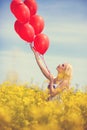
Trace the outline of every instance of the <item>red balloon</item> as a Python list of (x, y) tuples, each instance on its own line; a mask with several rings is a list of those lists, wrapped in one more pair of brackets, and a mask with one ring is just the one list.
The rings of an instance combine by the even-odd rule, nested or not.
[(43, 34), (39, 34), (35, 37), (34, 42), (34, 49), (40, 53), (40, 54), (44, 54), (47, 50), (49, 46), (49, 39), (47, 35)]
[(20, 37), (24, 40), (28, 42), (32, 42), (34, 39), (34, 35), (35, 35), (33, 27), (28, 23), (25, 24), (21, 23), (17, 20), (14, 25), (15, 30)]
[(20, 34), (20, 30), (22, 25), (17, 19), (14, 25), (14, 28), (17, 33)]
[(25, 0), (24, 3), (26, 4), (30, 11), (30, 15), (32, 15), (36, 14), (38, 6), (37, 5), (37, 4), (35, 0)]
[(35, 31), (35, 33), (36, 35), (40, 33), (41, 33), (44, 28), (44, 21), (42, 17), (38, 15), (33, 15), (32, 17), (31, 15), (30, 22), (31, 26), (32, 25)]
[(12, 0), (11, 5), (10, 3), (10, 8), (13, 14), (15, 11), (16, 4), (17, 5), (21, 3), (24, 3), (20, 0)]
[(25, 23), (29, 21), (30, 17), (30, 12), (27, 6), (20, 0), (13, 0), (11, 3), (10, 7), (12, 12), (14, 15), (20, 22)]

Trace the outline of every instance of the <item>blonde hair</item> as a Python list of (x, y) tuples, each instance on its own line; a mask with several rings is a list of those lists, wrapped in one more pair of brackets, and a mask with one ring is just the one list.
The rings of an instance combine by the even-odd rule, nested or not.
[(67, 64), (66, 69), (57, 75), (57, 80), (64, 80), (64, 79), (69, 81), (69, 84), (72, 77), (72, 66), (69, 64)]

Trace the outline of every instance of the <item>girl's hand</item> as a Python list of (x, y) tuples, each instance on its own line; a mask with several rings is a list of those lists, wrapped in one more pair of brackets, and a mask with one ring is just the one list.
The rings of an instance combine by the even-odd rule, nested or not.
[(30, 47), (33, 52), (35, 52), (33, 44), (31, 42)]
[(33, 44), (30, 44), (30, 47), (34, 54), (37, 60), (38, 58), (39, 60), (39, 56), (40, 56), (39, 52), (37, 52), (34, 48)]
[(30, 44), (30, 47), (34, 54), (37, 55), (39, 53), (34, 49), (34, 45), (32, 44)]

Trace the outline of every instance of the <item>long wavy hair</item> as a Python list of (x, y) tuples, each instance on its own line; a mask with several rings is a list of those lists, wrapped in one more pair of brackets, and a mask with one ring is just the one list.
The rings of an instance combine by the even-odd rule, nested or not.
[(72, 66), (69, 64), (68, 63), (65, 70), (64, 70), (60, 73), (58, 73), (57, 78), (58, 82), (60, 80), (68, 80), (69, 84), (72, 78)]

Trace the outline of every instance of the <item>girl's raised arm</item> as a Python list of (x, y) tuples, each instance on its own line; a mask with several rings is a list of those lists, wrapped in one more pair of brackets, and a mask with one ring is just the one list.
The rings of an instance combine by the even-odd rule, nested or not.
[(42, 62), (40, 58), (40, 54), (36, 51), (35, 50), (32, 46), (31, 48), (34, 53), (36, 61), (42, 73), (43, 73), (46, 78), (50, 80), (50, 73), (47, 69)]

